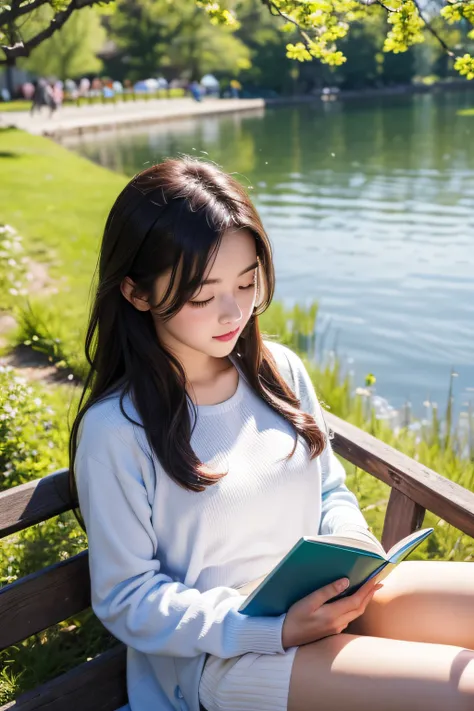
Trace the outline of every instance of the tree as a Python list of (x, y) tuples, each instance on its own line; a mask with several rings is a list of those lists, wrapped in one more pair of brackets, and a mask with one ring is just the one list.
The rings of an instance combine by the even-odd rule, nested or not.
[[(20, 66), (33, 72), (57, 77), (63, 80), (92, 72), (100, 71), (102, 63), (95, 54), (103, 47), (106, 37), (106, 32), (101, 23), (100, 17), (93, 8), (86, 8), (80, 13), (73, 14), (69, 21), (57, 32), (35, 49), (34, 49), (29, 57), (20, 61)], [(46, 24), (44, 14), (50, 15), (50, 11), (41, 9), (41, 17), (36, 18), (36, 24)], [(30, 31), (35, 31), (35, 27), (30, 27)]]
[(154, 76), (160, 73), (170, 78), (188, 73), (188, 79), (200, 79), (204, 73), (221, 71), (236, 73), (242, 68), (249, 66), (249, 51), (245, 45), (234, 36), (234, 28), (228, 25), (213, 27), (204, 11), (189, 0), (174, 0), (172, 4), (165, 0), (118, 0), (115, 12), (109, 22), (110, 35), (122, 53), (122, 62), (126, 62), (127, 76), (132, 79), (136, 79)]
[[(443, 3), (418, 0), (261, 0), (271, 14), (283, 21), (282, 30), (290, 32), (298, 31), (300, 41), (286, 45), (288, 57), (302, 62), (315, 59), (332, 66), (339, 66), (346, 61), (346, 57), (338, 47), (337, 42), (347, 36), (351, 26), (364, 21), (368, 14), (382, 7), (387, 14), (388, 28), (383, 48), (385, 52), (401, 53), (406, 52), (415, 45), (424, 42), (427, 36), (434, 37), (453, 62), (455, 70), (468, 79), (474, 79), (474, 60), (467, 48), (459, 47), (451, 48), (444, 39), (442, 31), (438, 29), (440, 22), (443, 28), (447, 25), (458, 24), (470, 28), (466, 35), (468, 42), (474, 41), (474, 0), (447, 0)], [(231, 24), (236, 21), (231, 8), (225, 6), (226, 0), (222, 0), (220, 4), (210, 0), (195, 0), (197, 4), (203, 6), (215, 23)]]
[[(269, 12), (283, 22), (283, 29), (293, 32), (296, 27), (299, 34), (299, 42), (287, 44), (287, 57), (301, 61), (317, 59), (332, 66), (341, 65), (346, 60), (343, 52), (337, 47), (337, 42), (347, 35), (351, 25), (363, 21), (364, 17), (374, 9), (383, 8), (387, 13), (389, 27), (384, 44), (384, 51), (397, 53), (406, 52), (411, 47), (424, 41), (426, 36), (434, 37), (451, 59), (456, 70), (468, 79), (474, 79), (474, 59), (466, 47), (450, 47), (444, 38), (437, 18), (441, 20), (441, 28), (452, 23), (467, 28), (466, 38), (470, 43), (474, 38), (474, 0), (447, 0), (442, 4), (436, 0), (344, 0), (260, 0)], [(83, 7), (105, 4), (110, 0), (17, 0), (0, 0), (0, 48), (3, 53), (0, 63), (11, 67), (18, 57), (27, 57), (34, 49), (60, 29), (72, 14)], [(239, 0), (185, 0), (190, 4), (194, 3), (206, 11), (212, 24), (232, 27), (237, 25)], [(54, 13), (50, 23), (34, 36), (25, 41), (22, 37), (22, 25), (30, 14), (46, 4), (50, 6)], [(171, 0), (167, 5), (169, 11), (172, 6)]]
[[(0, 0), (0, 47), (4, 56), (0, 58), (0, 64), (8, 65), (14, 64), (19, 57), (28, 57), (33, 50), (63, 27), (65, 23), (75, 11), (88, 7), (105, 5), (113, 0)], [(35, 32), (26, 39), (24, 37), (25, 28), (32, 17), (34, 18), (40, 8), (52, 10), (48, 17), (48, 21), (42, 26), (38, 25)]]
[(251, 65), (241, 73), (241, 80), (247, 90), (258, 87), (260, 91), (262, 87), (279, 92), (290, 93), (295, 83), (291, 73), (299, 69), (296, 63), (286, 57), (286, 52), (283, 41), (283, 36), (278, 23), (274, 19), (260, 0), (240, 0), (238, 10), (239, 26), (235, 34), (249, 48), (251, 59)]
[[(100, 6), (106, 4), (112, 0), (0, 0), (0, 65), (6, 66), (7, 74), (7, 84), (9, 91), (13, 94), (13, 69), (18, 59), (22, 57), (29, 57), (34, 50), (60, 30), (71, 16), (78, 10), (96, 5)], [(47, 22), (42, 23), (35, 23), (40, 10), (44, 11), (50, 9)], [(29, 32), (30, 25), (35, 25), (35, 32)]]

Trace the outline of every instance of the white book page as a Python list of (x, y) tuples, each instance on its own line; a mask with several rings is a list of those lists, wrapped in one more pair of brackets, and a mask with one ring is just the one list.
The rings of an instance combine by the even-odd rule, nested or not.
[(393, 555), (397, 553), (404, 548), (409, 546), (418, 539), (423, 538), (425, 534), (429, 529), (423, 529), (410, 534), (399, 541), (387, 552), (387, 559), (390, 559)]

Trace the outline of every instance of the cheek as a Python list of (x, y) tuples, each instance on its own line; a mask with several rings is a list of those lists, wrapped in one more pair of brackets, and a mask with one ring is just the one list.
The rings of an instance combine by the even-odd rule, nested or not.
[(202, 331), (203, 326), (213, 320), (209, 307), (205, 308), (195, 308), (185, 305), (179, 313), (168, 322), (169, 331), (175, 334), (190, 335), (198, 331)]

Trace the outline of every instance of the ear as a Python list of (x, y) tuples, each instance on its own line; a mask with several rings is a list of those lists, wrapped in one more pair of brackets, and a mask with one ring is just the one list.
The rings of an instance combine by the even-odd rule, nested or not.
[(137, 310), (142, 311), (146, 311), (150, 310), (150, 305), (146, 298), (137, 296), (134, 292), (135, 288), (135, 283), (129, 277), (125, 277), (122, 281), (120, 287), (121, 293)]

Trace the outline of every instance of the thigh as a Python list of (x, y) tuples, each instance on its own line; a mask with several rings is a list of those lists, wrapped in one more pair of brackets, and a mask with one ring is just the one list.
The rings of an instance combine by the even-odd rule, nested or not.
[(347, 629), (348, 633), (390, 638), (404, 640), (456, 645), (474, 649), (474, 564), (467, 562), (429, 561), (408, 561), (400, 564), (383, 582), (384, 587), (375, 593), (374, 597), (363, 615), (352, 623)]
[(474, 651), (466, 650), (453, 646), (422, 643), (345, 634), (340, 634), (297, 648), (291, 676), (287, 711), (405, 711), (471, 711), (474, 707)]

